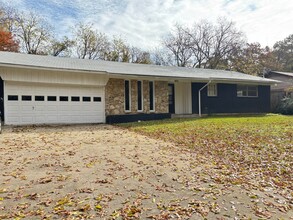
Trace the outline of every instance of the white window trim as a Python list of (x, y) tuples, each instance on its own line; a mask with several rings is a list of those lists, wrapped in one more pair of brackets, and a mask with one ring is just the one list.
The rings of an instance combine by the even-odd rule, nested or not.
[[(210, 97), (217, 97), (218, 95), (217, 83), (212, 83), (208, 85), (207, 92), (207, 96)], [(215, 94), (211, 94), (211, 88), (214, 88)]]
[(155, 81), (148, 81), (153, 83), (153, 110), (150, 110), (150, 112), (155, 112)]
[(236, 93), (237, 97), (242, 98), (258, 98), (259, 97), (258, 94), (259, 96), (258, 87), (259, 86), (255, 85), (240, 84), (236, 86), (238, 86), (240, 85), (241, 86), (245, 86), (246, 87), (246, 91), (248, 95), (248, 86), (255, 86), (256, 88), (256, 96), (250, 96), (246, 95), (248, 96), (238, 95), (238, 88), (236, 88)]
[(143, 81), (141, 80), (137, 80), (137, 100), (138, 98), (138, 82), (141, 82), (141, 105), (142, 109), (140, 111), (138, 108), (138, 99), (137, 102), (137, 112), (143, 112), (144, 107), (143, 94)]
[[(124, 80), (124, 111), (127, 112), (131, 112), (131, 80)], [(129, 83), (129, 95), (128, 93), (129, 97), (129, 110), (126, 110), (126, 106), (125, 97), (126, 96), (125, 91), (125, 81), (128, 81)]]

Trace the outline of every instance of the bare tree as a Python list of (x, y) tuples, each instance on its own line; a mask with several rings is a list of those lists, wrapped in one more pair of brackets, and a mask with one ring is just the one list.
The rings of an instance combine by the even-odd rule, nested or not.
[(177, 66), (191, 66), (195, 68), (209, 68), (213, 69), (218, 68), (226, 68), (221, 66), (226, 63), (229, 56), (235, 48), (237, 48), (245, 44), (245, 38), (243, 33), (236, 28), (234, 23), (222, 18), (221, 17), (215, 25), (207, 21), (202, 21), (198, 23), (195, 23), (191, 29), (187, 27), (176, 25), (172, 33), (165, 39), (163, 44), (173, 55)]
[(132, 47), (131, 50), (131, 62), (134, 63), (147, 64), (151, 64), (152, 62), (150, 57), (150, 53), (146, 51), (144, 51), (136, 47)]
[(176, 65), (179, 66), (183, 67), (188, 66), (188, 65), (191, 61), (192, 54), (192, 50), (190, 49), (191, 39), (190, 35), (183, 26), (176, 24), (174, 30), (164, 39), (163, 44), (166, 48), (167, 48), (173, 53), (175, 60)]
[(3, 5), (5, 6), (0, 6), (0, 27), (6, 30), (6, 31), (13, 32), (13, 29), (15, 24), (15, 20), (17, 12), (16, 10), (8, 6)]
[(110, 43), (107, 36), (103, 33), (97, 31), (97, 30), (93, 29), (93, 25), (91, 24), (79, 24), (78, 28), (74, 31), (75, 40), (76, 46), (76, 50), (78, 58), (83, 59), (106, 59), (110, 46)]
[(59, 40), (53, 39), (51, 42), (51, 49), (49, 53), (50, 54), (53, 56), (70, 56), (70, 51), (71, 47), (76, 43), (72, 40), (71, 40), (66, 36), (64, 36), (63, 39)]
[(204, 20), (199, 23), (195, 23), (190, 31), (187, 28), (187, 34), (191, 36), (191, 41), (189, 46), (192, 51), (193, 55), (193, 67), (202, 68), (206, 68), (209, 59), (211, 55), (213, 43), (214, 33), (214, 26), (210, 23)]
[(173, 65), (172, 56), (172, 55), (168, 49), (162, 48), (155, 48), (153, 52), (152, 53), (152, 59), (154, 64), (156, 65), (165, 66), (169, 66)]
[(52, 28), (50, 26), (47, 21), (41, 18), (37, 15), (33, 13), (26, 14), (22, 13), (23, 14), (17, 14), (15, 18), (15, 26), (14, 31), (16, 35), (20, 42), (21, 48), (22, 51), (29, 54), (47, 54), (47, 50), (51, 39), (52, 34), (51, 32)]
[(224, 18), (219, 18), (216, 26), (214, 32), (215, 30), (215, 35), (213, 39), (214, 40), (213, 44), (212, 55), (209, 59), (208, 62), (208, 68), (214, 69), (218, 67), (219, 63), (224, 59), (227, 59), (229, 55), (233, 52), (234, 48), (240, 47), (244, 45), (245, 45), (244, 34), (235, 27), (235, 23), (231, 22), (233, 21), (228, 21)]
[(114, 36), (111, 42), (111, 47), (109, 52), (107, 55), (107, 60), (111, 61), (122, 62), (130, 62), (131, 58), (131, 55), (130, 46), (128, 46), (127, 42), (120, 37)]

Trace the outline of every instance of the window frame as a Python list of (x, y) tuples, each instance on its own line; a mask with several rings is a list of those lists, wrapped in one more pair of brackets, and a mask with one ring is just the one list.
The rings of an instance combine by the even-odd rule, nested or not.
[[(57, 96), (52, 95), (48, 95), (47, 97), (47, 101), (50, 102), (56, 102), (57, 100)], [(53, 99), (55, 100), (52, 100)]]
[(93, 102), (102, 102), (102, 97), (96, 96), (94, 97), (93, 98)]
[[(155, 82), (153, 81), (149, 81), (149, 104), (150, 112), (155, 112)], [(152, 97), (153, 95), (152, 99), (152, 102), (151, 101), (151, 83), (152, 85)], [(151, 108), (151, 102), (153, 107), (153, 109), (151, 109)]]
[[(7, 101), (19, 101), (19, 96), (17, 95), (7, 95)], [(16, 99), (15, 100), (15, 98), (16, 98)]]
[(210, 97), (217, 97), (218, 95), (218, 88), (217, 83), (210, 83), (207, 87), (207, 96)]
[[(131, 112), (131, 80), (124, 80), (124, 111), (127, 112)], [(126, 109), (126, 98), (128, 94), (128, 102), (130, 103), (128, 103), (129, 109)], [(128, 93), (127, 95), (126, 92), (126, 82), (128, 82)]]
[(59, 96), (59, 102), (68, 102), (69, 101), (69, 97), (67, 96)]
[(90, 102), (92, 101), (92, 100), (91, 96), (82, 96), (82, 102), (87, 102), (85, 103)]
[(32, 95), (21, 95), (21, 101), (32, 101)]
[[(144, 107), (143, 103), (144, 105), (143, 100), (143, 81), (141, 80), (137, 80), (137, 112), (143, 112)], [(141, 104), (141, 109), (139, 109), (139, 98), (142, 100), (140, 100)], [(141, 85), (140, 92), (141, 93), (139, 96), (139, 88), (138, 90), (139, 84)]]
[(80, 96), (71, 96), (71, 97), (70, 101), (73, 102), (80, 102)]
[(38, 102), (42, 102), (45, 101), (45, 96), (43, 95), (35, 95), (34, 97), (34, 101)]
[[(237, 97), (242, 98), (258, 98), (258, 85), (254, 85), (242, 84), (237, 84), (236, 93)], [(255, 91), (256, 93), (256, 95), (249, 95), (249, 91)], [(255, 87), (255, 90), (251, 90), (251, 89), (249, 90), (249, 86), (250, 87)], [(246, 88), (241, 90), (239, 88), (239, 87)], [(243, 91), (245, 91), (246, 95), (243, 95)], [(241, 95), (239, 93), (240, 91), (242, 92)]]

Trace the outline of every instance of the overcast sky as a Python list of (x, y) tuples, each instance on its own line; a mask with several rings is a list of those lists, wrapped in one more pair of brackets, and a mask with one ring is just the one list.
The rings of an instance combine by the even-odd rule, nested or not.
[(185, 24), (189, 25), (204, 19), (214, 22), (219, 16), (223, 16), (235, 22), (237, 27), (245, 33), (249, 42), (259, 42), (263, 46), (272, 46), (275, 42), (283, 39), (293, 33), (293, 0), (67, 0), (0, 0), (0, 2), (5, 3), (19, 10), (29, 10), (34, 11), (48, 19), (55, 28), (58, 34), (62, 35), (66, 35), (75, 24), (79, 22), (92, 22), (98, 30), (110, 35), (120, 35), (132, 45), (144, 48), (152, 48), (158, 46), (162, 37), (170, 30), (175, 23)]

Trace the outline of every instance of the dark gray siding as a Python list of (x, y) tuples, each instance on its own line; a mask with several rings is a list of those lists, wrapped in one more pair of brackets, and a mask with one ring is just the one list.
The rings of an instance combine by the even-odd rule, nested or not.
[[(202, 109), (202, 114), (223, 113), (263, 113), (270, 112), (270, 86), (258, 86), (258, 97), (237, 97), (237, 84), (217, 84), (218, 95), (215, 97), (207, 97), (207, 87), (201, 91)], [(198, 93), (199, 89), (203, 87), (206, 83), (192, 83), (192, 114), (198, 114)]]

